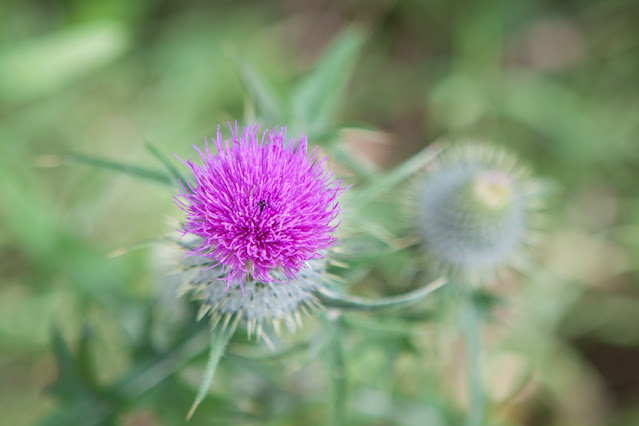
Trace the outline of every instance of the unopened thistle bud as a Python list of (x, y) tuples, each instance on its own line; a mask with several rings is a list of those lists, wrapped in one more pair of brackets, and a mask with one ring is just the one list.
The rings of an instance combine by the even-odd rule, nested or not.
[(497, 148), (480, 145), (453, 146), (441, 156), (434, 168), (418, 182), (416, 198), (416, 225), (428, 254), (441, 266), (450, 271), (474, 274), (493, 270), (504, 264), (516, 265), (521, 259), (522, 249), (526, 246), (531, 229), (533, 213), (539, 206), (539, 198), (536, 193), (535, 186), (513, 156)]

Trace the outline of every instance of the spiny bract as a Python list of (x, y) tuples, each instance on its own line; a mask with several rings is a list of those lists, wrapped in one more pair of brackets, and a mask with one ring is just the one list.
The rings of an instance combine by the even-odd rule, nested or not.
[(265, 328), (272, 329), (278, 334), (282, 325), (292, 332), (301, 324), (301, 313), (308, 314), (321, 306), (314, 295), (314, 291), (327, 280), (325, 259), (310, 260), (307, 266), (300, 271), (295, 278), (283, 284), (275, 281), (286, 279), (281, 272), (274, 272), (274, 281), (264, 282), (251, 278), (240, 285), (236, 283), (227, 288), (218, 281), (224, 274), (223, 266), (216, 264), (205, 257), (190, 256), (181, 263), (187, 277), (181, 292), (189, 292), (200, 302), (201, 306), (198, 315), (198, 319), (210, 314), (213, 328), (219, 325), (224, 328), (233, 323), (243, 321), (246, 325), (248, 336), (255, 334), (258, 339), (266, 338)]

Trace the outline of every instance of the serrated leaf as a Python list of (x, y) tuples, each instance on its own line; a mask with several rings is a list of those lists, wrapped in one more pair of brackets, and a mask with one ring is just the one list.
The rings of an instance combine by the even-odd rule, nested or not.
[(362, 48), (365, 37), (363, 31), (354, 26), (346, 29), (337, 37), (316, 64), (314, 69), (303, 79), (294, 91), (291, 100), (291, 115), (294, 125), (301, 126), (309, 135), (316, 135), (324, 133), (328, 128), (337, 111), (341, 97), (354, 68), (359, 52)]
[(113, 161), (78, 153), (67, 153), (61, 157), (62, 163), (70, 164), (77, 163), (99, 167), (126, 174), (139, 178), (154, 181), (166, 185), (172, 185), (172, 180), (170, 176), (163, 172), (129, 164)]
[(87, 328), (83, 330), (75, 356), (56, 327), (52, 331), (52, 345), (58, 368), (58, 378), (48, 387), (48, 391), (62, 402), (62, 407), (42, 420), (39, 424), (44, 425), (57, 425), (76, 424), (80, 421), (84, 424), (91, 425), (108, 424), (108, 417), (116, 412), (106, 397), (106, 392), (100, 388), (92, 374), (89, 356), (89, 348), (90, 334)]
[(96, 409), (97, 406), (81, 401), (75, 403), (65, 404), (61, 407), (38, 422), (36, 426), (64, 426), (80, 424), (84, 426), (106, 426), (113, 425), (116, 416), (115, 412), (109, 412), (106, 410)]
[(58, 368), (58, 377), (54, 383), (49, 386), (48, 390), (57, 397), (61, 399), (72, 399), (86, 395), (92, 390), (94, 384), (92, 378), (87, 374), (90, 374), (88, 363), (88, 334), (84, 332), (79, 344), (79, 355), (76, 359), (58, 329), (54, 328), (52, 331), (52, 345)]
[(344, 310), (369, 311), (375, 311), (401, 308), (415, 303), (432, 293), (448, 282), (444, 278), (440, 278), (423, 287), (408, 293), (394, 296), (379, 298), (365, 298), (353, 296), (336, 294), (326, 289), (321, 288), (316, 291), (316, 295), (324, 306), (328, 308), (334, 308)]

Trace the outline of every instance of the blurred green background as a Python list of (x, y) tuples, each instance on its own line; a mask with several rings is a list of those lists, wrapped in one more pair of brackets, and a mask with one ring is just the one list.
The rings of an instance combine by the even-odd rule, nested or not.
[[(121, 353), (127, 331), (141, 321), (138, 307), (155, 300), (164, 262), (153, 248), (110, 257), (112, 251), (158, 237), (176, 228), (166, 220), (183, 217), (164, 187), (84, 165), (57, 167), (55, 155), (71, 151), (159, 168), (144, 146), (149, 141), (165, 153), (190, 158), (193, 144), (213, 136), (219, 123), (243, 118), (248, 102), (233, 57), (251, 63), (283, 98), (342, 29), (354, 23), (368, 35), (342, 99), (336, 124), (352, 128), (342, 132), (343, 143), (373, 170), (392, 167), (440, 136), (491, 139), (520, 154), (537, 174), (557, 181), (560, 195), (550, 202), (544, 241), (539, 247), (539, 273), (497, 288), (507, 300), (488, 334), (485, 381), (493, 402), (494, 424), (551, 425), (630, 425), (639, 423), (639, 101), (639, 3), (629, 0), (512, 1), (486, 0), (471, 2), (379, 0), (245, 1), (110, 0), (4, 1), (0, 4), (0, 409), (2, 425), (32, 424), (59, 406), (44, 390), (58, 374), (50, 343), (54, 324), (74, 343), (84, 323), (94, 327), (98, 376), (107, 382), (118, 375), (127, 361)], [(421, 424), (410, 413), (428, 413), (411, 392), (411, 375), (420, 358), (409, 354), (393, 366), (400, 397), (389, 402), (367, 371), (386, 371), (384, 357), (373, 351), (355, 356), (349, 369), (354, 385), (352, 409), (353, 424)], [(309, 396), (299, 408), (280, 408), (267, 424), (325, 424), (328, 420), (316, 406), (322, 401)], [(177, 425), (149, 406), (135, 406), (119, 420), (128, 425)], [(450, 388), (436, 390), (463, 408), (465, 402), (453, 373)], [(452, 424), (433, 416), (430, 424)], [(185, 400), (177, 409), (184, 413), (191, 402)], [(454, 373), (455, 356), (451, 349), (451, 369)]]

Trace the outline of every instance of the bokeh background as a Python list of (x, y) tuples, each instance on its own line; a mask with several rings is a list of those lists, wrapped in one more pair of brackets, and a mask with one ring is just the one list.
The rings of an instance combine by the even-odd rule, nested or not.
[[(494, 424), (549, 425), (639, 425), (639, 73), (639, 3), (630, 0), (508, 1), (381, 0), (241, 1), (112, 0), (4, 1), (0, 7), (0, 424), (35, 424), (61, 405), (45, 389), (59, 374), (51, 343), (54, 325), (69, 342), (77, 341), (84, 325), (91, 324), (98, 377), (108, 383), (125, 368), (126, 329), (139, 321), (137, 308), (157, 299), (163, 270), (161, 257), (151, 247), (112, 257), (117, 249), (160, 237), (175, 228), (166, 219), (182, 217), (166, 189), (154, 183), (79, 164), (56, 167), (59, 153), (78, 152), (156, 168), (157, 162), (144, 146), (148, 141), (168, 155), (192, 156), (190, 145), (214, 135), (218, 124), (247, 115), (247, 98), (233, 58), (243, 57), (283, 96), (311, 67), (332, 39), (352, 24), (367, 35), (342, 98), (335, 124), (350, 128), (341, 132), (344, 145), (374, 172), (395, 166), (439, 137), (488, 139), (517, 152), (537, 174), (553, 181), (558, 191), (548, 202), (546, 233), (537, 253), (539, 268), (532, 276), (507, 279), (495, 290), (505, 299), (496, 309), (483, 366)], [(463, 413), (465, 399), (456, 365), (462, 355), (450, 348), (448, 386), (429, 390), (446, 401), (436, 408), (419, 397), (420, 349), (429, 345), (423, 336), (406, 351), (398, 339), (353, 354), (348, 370), (352, 385), (351, 424), (458, 424), (438, 412), (450, 406)], [(330, 418), (323, 407), (322, 370), (312, 366), (292, 378), (298, 384), (278, 388), (282, 394), (297, 388), (301, 397), (294, 405), (284, 403), (248, 424), (327, 424)], [(116, 420), (128, 425), (180, 425), (151, 402), (130, 406)], [(360, 278), (354, 290), (366, 294), (384, 294), (377, 277), (374, 291), (366, 290), (366, 278)], [(185, 412), (191, 401), (178, 400), (176, 411)], [(396, 358), (385, 356), (392, 347)], [(225, 394), (223, 384), (214, 393)]]

